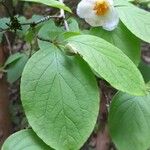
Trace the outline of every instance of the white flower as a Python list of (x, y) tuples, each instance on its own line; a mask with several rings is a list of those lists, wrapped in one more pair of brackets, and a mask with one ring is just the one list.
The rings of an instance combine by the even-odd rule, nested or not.
[(113, 5), (113, 0), (81, 0), (77, 7), (77, 13), (79, 17), (84, 18), (86, 22), (92, 26), (97, 27), (97, 26), (101, 26), (106, 30), (110, 31), (116, 28), (119, 22), (119, 17), (117, 12)]

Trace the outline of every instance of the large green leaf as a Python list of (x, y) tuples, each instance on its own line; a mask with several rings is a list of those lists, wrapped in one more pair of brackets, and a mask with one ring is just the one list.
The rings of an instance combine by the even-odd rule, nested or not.
[(75, 53), (79, 53), (95, 72), (101, 76), (107, 81), (114, 87), (122, 91), (136, 95), (141, 95), (145, 94), (145, 84), (141, 75), (139, 71), (134, 64), (121, 50), (104, 40), (95, 36), (87, 35), (79, 35), (81, 36), (77, 36), (69, 38), (68, 41), (66, 48), (68, 48), (75, 51)]
[(150, 144), (150, 95), (144, 96), (143, 97), (139, 96), (138, 97), (129, 95), (121, 92), (114, 97), (110, 106), (109, 119), (109, 123), (108, 121), (110, 133), (113, 141), (116, 145), (118, 149), (119, 150), (146, 150), (149, 148)]
[(90, 33), (91, 34), (102, 38), (111, 43), (117, 47), (125, 53), (137, 66), (139, 64), (141, 51), (140, 50), (140, 40), (133, 35), (121, 22), (120, 23), (116, 29), (110, 32), (98, 27), (94, 28), (91, 28)]
[(124, 0), (115, 0), (115, 4), (119, 6), (115, 8), (117, 9), (120, 18), (121, 20), (131, 32), (141, 39), (145, 41), (150, 43), (150, 12), (148, 12), (139, 8)]
[(22, 0), (28, 2), (33, 2), (40, 3), (53, 7), (63, 9), (69, 12), (71, 12), (71, 9), (64, 4), (56, 0)]
[(24, 150), (22, 149), (29, 150), (53, 150), (45, 144), (42, 140), (38, 138), (36, 134), (30, 129), (25, 129), (27, 130), (23, 130), (15, 133), (8, 138), (5, 142), (2, 147), (2, 150)]
[(92, 131), (96, 122), (99, 106), (99, 94), (95, 78), (88, 66), (79, 56), (74, 57), (70, 57), (63, 55), (63, 53), (55, 47), (51, 45), (48, 50), (41, 50), (32, 56), (28, 62), (23, 73), (21, 84), (21, 96), (26, 115), (29, 122), (33, 129), (40, 138), (46, 143), (52, 147), (58, 150), (76, 150), (80, 148), (87, 139)]

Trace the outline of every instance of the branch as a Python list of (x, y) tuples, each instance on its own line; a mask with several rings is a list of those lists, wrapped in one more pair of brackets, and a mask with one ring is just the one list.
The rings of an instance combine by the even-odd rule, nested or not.
[[(66, 30), (69, 31), (69, 27), (67, 21), (66, 20), (65, 13), (63, 9), (61, 9), (60, 12), (60, 17), (61, 15), (64, 20), (64, 25)], [(65, 1), (63, 0), (58, 0), (62, 3)]]
[[(69, 27), (67, 21), (66, 20), (65, 13), (63, 9), (60, 10), (60, 15), (48, 16), (45, 17), (41, 19), (36, 22), (22, 23), (20, 24), (23, 25), (30, 25), (31, 27), (35, 27), (35, 26), (48, 20), (52, 18), (63, 18), (64, 22), (65, 29), (68, 31), (69, 31)], [(63, 0), (58, 0), (62, 3), (65, 1)]]
[(8, 28), (4, 29), (0, 28), (0, 32), (5, 33), (7, 30), (8, 32), (10, 28)]
[[(11, 22), (13, 23), (9, 24), (12, 26), (9, 26), (9, 28), (5, 30), (1, 29), (0, 28), (0, 32), (4, 32), (12, 28), (13, 30), (14, 24), (17, 24), (18, 25), (16, 29), (16, 26), (14, 29), (16, 30), (21, 28), (21, 26), (28, 25), (32, 27), (34, 27), (41, 23), (42, 23), (52, 18), (63, 18), (64, 24), (66, 30), (69, 31), (69, 27), (67, 22), (66, 20), (65, 13), (63, 9), (60, 10), (60, 15), (47, 16), (41, 19), (36, 22), (30, 22), (24, 23), (20, 23), (17, 18), (13, 17), (8, 8), (7, 5), (6, 6), (4, 2), (2, 2), (2, 5), (5, 7), (9, 14), (11, 18)], [(65, 1), (63, 0), (58, 0), (62, 3)]]
[(35, 26), (48, 20), (52, 18), (61, 18), (61, 15), (56, 16), (56, 15), (52, 16), (47, 16), (41, 19), (36, 22), (22, 23), (20, 24), (23, 25), (30, 25), (31, 27), (35, 27)]
[(8, 45), (9, 54), (11, 54), (11, 50), (12, 50), (11, 44), (7, 34), (8, 33), (4, 33), (4, 35), (6, 39), (6, 41)]

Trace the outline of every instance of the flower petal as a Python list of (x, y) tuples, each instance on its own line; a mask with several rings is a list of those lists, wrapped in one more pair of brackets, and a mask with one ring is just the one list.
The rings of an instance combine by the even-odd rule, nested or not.
[(89, 25), (94, 27), (101, 26), (103, 25), (103, 21), (102, 18), (95, 15), (96, 16), (92, 15), (94, 16), (90, 18), (85, 18), (85, 20)]
[(77, 13), (80, 18), (90, 18), (92, 17), (90, 16), (94, 14), (93, 7), (94, 9), (95, 0), (83, 0), (78, 4), (77, 9)]
[(106, 30), (110, 31), (114, 30), (117, 26), (119, 22), (119, 16), (116, 9), (112, 6), (108, 13), (104, 18), (104, 21), (102, 27)]
[(107, 0), (111, 6), (112, 5), (114, 4), (114, 1), (112, 0)]

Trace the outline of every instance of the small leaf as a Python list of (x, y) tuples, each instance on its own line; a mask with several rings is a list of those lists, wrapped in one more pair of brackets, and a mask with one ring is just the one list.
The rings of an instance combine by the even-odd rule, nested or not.
[[(31, 23), (36, 22), (43, 18), (43, 16), (35, 15), (33, 15), (32, 18), (28, 19), (27, 19), (23, 16), (21, 16), (17, 17), (19, 22), (22, 24), (27, 23)], [(27, 38), (28, 34), (30, 30), (30, 26), (24, 25), (23, 27), (22, 25), (22, 30), (17, 30), (17, 35), (20, 36), (18, 37), (22, 39), (23, 37), (23, 39), (26, 38)], [(37, 31), (37, 28), (40, 28), (38, 27), (42, 25), (42, 23), (33, 28), (36, 28)], [(26, 40), (28, 39), (24, 39)]]
[[(59, 38), (60, 34), (61, 34), (65, 31), (61, 28), (56, 26), (53, 20), (50, 20), (44, 24), (41, 28), (38, 34), (38, 36), (45, 39), (54, 40)], [(53, 30), (50, 30), (51, 29)]]
[[(62, 42), (63, 38), (64, 40), (64, 35), (63, 34), (65, 33), (64, 29), (61, 28), (56, 26), (53, 20), (50, 20), (44, 24), (39, 31), (38, 35), (39, 37), (50, 41), (56, 42), (60, 43), (58, 42)], [(46, 42), (41, 40), (38, 40), (38, 44), (41, 50), (49, 49), (49, 48), (52, 44), (50, 42)], [(53, 30), (50, 30), (51, 29)]]
[(9, 24), (10, 20), (9, 18), (1, 18), (0, 21), (0, 29), (4, 29), (4, 30), (8, 28), (7, 24)]
[(5, 142), (2, 147), (2, 150), (24, 150), (22, 149), (29, 150), (51, 150), (53, 149), (49, 147), (39, 138), (37, 136), (31, 129), (25, 129), (27, 130), (22, 130), (11, 135)]
[(67, 20), (68, 22), (69, 27), (69, 31), (74, 32), (80, 32), (79, 26), (77, 21), (73, 18), (71, 18)]
[(141, 52), (140, 47), (140, 40), (131, 33), (121, 22), (120, 23), (116, 29), (110, 32), (98, 27), (97, 28), (93, 28), (90, 30), (90, 34), (100, 37), (111, 43), (117, 47), (125, 53), (136, 65), (138, 65), (140, 61)]
[(142, 76), (137, 68), (134, 64), (121, 50), (104, 40), (95, 36), (87, 35), (82, 35), (78, 36), (75, 36), (68, 39), (68, 43), (66, 47), (72, 50), (74, 50), (75, 53), (79, 53), (95, 72), (101, 76), (107, 81), (114, 87), (119, 90), (136, 95), (144, 95), (146, 92), (146, 87), (143, 79)]
[(36, 133), (45, 143), (58, 150), (76, 150), (80, 148), (84, 143), (90, 135), (93, 129), (96, 122), (99, 108), (99, 92), (97, 86), (96, 80), (93, 74), (86, 63), (78, 56), (73, 57), (69, 57), (65, 55), (58, 49), (52, 45), (46, 50), (41, 50), (34, 54), (28, 62), (24, 70), (21, 82), (21, 97), (24, 109), (28, 120), (33, 129)]
[(149, 142), (150, 136), (150, 95), (144, 96), (132, 96), (125, 93), (123, 93), (119, 92), (113, 99), (110, 108), (108, 125), (109, 125), (110, 134), (112, 138), (113, 141), (119, 150), (147, 150), (150, 146), (150, 140)]
[(21, 77), (22, 73), (23, 70), (25, 65), (28, 60), (28, 56), (25, 54), (21, 54), (21, 56), (18, 60), (13, 63), (9, 64), (7, 68), (6, 66), (7, 76), (7, 80), (9, 83), (13, 83), (14, 82)]
[(19, 53), (16, 53), (12, 55), (9, 56), (4, 65), (5, 66), (10, 65), (10, 64), (15, 62), (22, 57), (22, 54), (18, 52)]
[(138, 37), (143, 40), (150, 43), (150, 12), (143, 10), (124, 0), (115, 0), (115, 5), (117, 6), (118, 4), (118, 7), (116, 7), (117, 10), (120, 18), (121, 20), (130, 31)]
[(41, 27), (40, 25), (33, 28), (31, 26), (26, 32), (25, 36), (25, 40), (29, 43), (33, 43), (31, 42), (36, 38), (37, 34), (39, 31)]
[(0, 43), (1, 43), (3, 35), (3, 31), (2, 33), (1, 30), (4, 30), (8, 28), (9, 27), (5, 24), (7, 23), (7, 25), (10, 21), (10, 19), (8, 18), (1, 18), (0, 21)]
[(53, 7), (63, 9), (69, 12), (71, 12), (71, 9), (64, 4), (56, 0), (22, 0), (28, 2), (33, 2), (40, 3)]
[(34, 15), (29, 19), (25, 19), (29, 22), (36, 22), (44, 18), (43, 17), (42, 15)]

